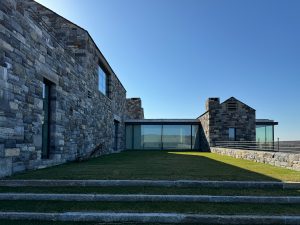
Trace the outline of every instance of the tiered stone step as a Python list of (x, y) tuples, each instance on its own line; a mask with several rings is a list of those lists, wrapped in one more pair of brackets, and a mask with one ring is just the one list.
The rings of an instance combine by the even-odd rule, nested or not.
[(202, 195), (170, 195), (136, 194), (54, 194), (18, 193), (0, 193), (0, 200), (19, 200), (42, 201), (90, 201), (113, 202), (191, 202), (214, 203), (257, 203), (280, 204), (300, 204), (300, 196), (224, 196)]
[(38, 180), (0, 180), (0, 186), (19, 187), (24, 186), (41, 187), (78, 186), (85, 186), (112, 187), (116, 186), (121, 187), (145, 186), (158, 187), (186, 187), (209, 188), (266, 188), (289, 189), (300, 189), (300, 182), (290, 182), (256, 181), (213, 181), (191, 180), (126, 180), (46, 180), (40, 179)]
[(169, 213), (130, 213), (100, 212), (76, 212), (54, 213), (43, 213), (21, 212), (0, 212), (0, 219), (21, 220), (33, 220), (56, 221), (92, 221), (106, 223), (118, 222), (121, 223), (135, 222), (142, 223), (189, 223), (214, 224), (275, 224), (298, 225), (300, 224), (300, 216), (265, 216), (243, 215), (211, 215), (191, 214)]
[[(185, 213), (189, 210), (183, 210), (182, 214), (171, 208), (171, 212), (164, 212), (160, 213), (150, 210), (150, 212), (136, 211), (132, 211), (128, 205), (128, 212), (120, 211), (109, 212), (105, 211), (93, 211), (98, 208), (93, 205), (89, 208), (94, 212), (86, 211), (80, 211), (84, 208), (77, 208), (78, 212), (73, 210), (68, 211), (68, 207), (63, 211), (52, 212), (48, 211), (48, 201), (58, 205), (55, 201), (68, 201), (72, 204), (76, 202), (95, 202), (93, 204), (97, 204), (96, 202), (124, 202), (139, 202), (147, 204), (170, 202), (181, 204), (188, 202), (191, 204), (215, 204), (236, 204), (242, 203), (251, 204), (272, 204), (275, 206), (281, 204), (286, 204), (299, 207), (300, 201), (300, 195), (288, 196), (228, 195), (197, 195), (193, 194), (189, 195), (183, 194), (168, 195), (156, 194), (109, 194), (79, 193), (75, 194), (65, 193), (15, 193), (5, 192), (0, 194), (0, 201), (29, 201), (44, 202), (47, 206), (42, 213), (39, 208), (35, 209), (31, 212), (26, 211), (20, 212), (13, 206), (7, 212), (4, 206), (0, 212), (0, 222), (5, 219), (14, 220), (66, 221), (92, 221), (104, 223), (178, 223), (211, 224), (288, 224), (300, 225), (300, 213), (295, 215), (284, 215), (284, 212), (275, 215), (253, 214), (253, 212), (232, 215), (220, 215), (217, 210), (215, 214), (206, 214), (206, 211), (199, 210), (192, 213)], [(166, 188), (170, 187), (183, 188), (214, 188), (221, 189), (223, 188), (238, 189), (246, 188), (251, 189), (276, 189), (280, 190), (285, 189), (300, 189), (300, 183), (239, 181), (206, 181), (184, 180), (171, 181), (167, 180), (0, 180), (0, 186), (11, 187), (67, 187), (71, 188), (80, 187), (159, 187)]]

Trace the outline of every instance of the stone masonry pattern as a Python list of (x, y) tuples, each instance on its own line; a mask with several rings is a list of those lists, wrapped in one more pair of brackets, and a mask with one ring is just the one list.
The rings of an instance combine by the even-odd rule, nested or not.
[[(255, 119), (256, 121), (255, 110), (243, 103), (233, 97), (220, 104), (219, 99), (217, 98), (209, 98), (206, 103), (206, 112), (198, 118), (202, 126), (203, 131), (206, 136), (202, 138), (207, 140), (210, 146), (219, 141), (228, 141), (228, 128), (236, 128), (236, 141), (255, 141), (256, 130)], [(234, 110), (229, 110), (229, 106), (235, 106)]]
[(282, 167), (293, 170), (300, 171), (300, 154), (291, 153), (275, 152), (260, 151), (248, 150), (233, 149), (227, 148), (211, 147), (211, 152), (223, 155), (231, 156), (231, 157), (243, 159), (261, 163), (269, 164), (275, 166)]
[[(76, 159), (79, 155), (87, 155), (97, 147), (102, 146), (98, 154), (106, 154), (124, 149), (124, 136), (125, 129), (124, 124), (126, 101), (126, 91), (89, 35), (88, 32), (32, 0), (1, 0), (0, 9), (0, 127), (0, 177), (10, 175), (16, 172), (53, 165)], [(52, 82), (50, 101), (51, 108), (50, 125), (50, 154), (49, 159), (41, 159), (42, 137), (42, 124), (44, 119), (43, 102), (43, 84), (44, 78)], [(98, 68), (100, 64), (108, 72), (108, 97), (98, 91)], [(117, 119), (119, 125), (117, 150), (115, 148), (114, 123)]]
[(142, 102), (140, 98), (128, 98), (130, 99), (126, 99), (126, 113), (127, 119), (144, 119), (144, 112), (142, 106)]

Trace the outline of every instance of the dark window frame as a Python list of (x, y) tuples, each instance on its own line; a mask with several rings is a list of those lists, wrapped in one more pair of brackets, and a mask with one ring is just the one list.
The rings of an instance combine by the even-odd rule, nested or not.
[[(98, 91), (100, 92), (107, 97), (110, 98), (110, 90), (109, 92), (110, 84), (110, 74), (105, 68), (104, 70), (104, 66), (100, 63), (98, 63), (97, 73), (98, 81)], [(104, 92), (99, 88), (100, 86), (100, 69), (105, 75), (105, 92)]]

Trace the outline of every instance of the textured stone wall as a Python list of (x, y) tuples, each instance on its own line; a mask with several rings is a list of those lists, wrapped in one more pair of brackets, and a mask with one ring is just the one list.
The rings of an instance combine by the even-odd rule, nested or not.
[(142, 106), (142, 102), (140, 98), (129, 98), (127, 99), (126, 100), (126, 117), (129, 119), (144, 119), (144, 112)]
[[(236, 141), (255, 141), (256, 130), (255, 121), (255, 110), (243, 103), (234, 98), (231, 98), (220, 104), (218, 98), (211, 98), (207, 100), (206, 106), (207, 112), (202, 115), (198, 118), (202, 125), (205, 137), (210, 144), (212, 144), (218, 141), (228, 141), (229, 137), (228, 130), (230, 128), (236, 128)], [(228, 110), (228, 104), (233, 104), (236, 106), (236, 110)]]
[[(100, 154), (105, 154), (124, 149), (124, 126), (126, 91), (89, 35), (86, 31), (35, 2), (28, 0), (1, 0), (0, 9), (0, 156), (0, 177), (20, 171), (53, 165), (75, 159), (79, 156), (87, 155), (101, 145)], [(42, 123), (44, 119), (42, 91), (43, 82), (45, 78), (52, 82), (51, 92), (50, 149), (50, 158), (46, 159), (41, 159), (42, 135)], [(105, 96), (98, 91), (98, 67), (99, 63), (108, 74), (109, 82), (109, 95)], [(119, 121), (118, 144), (118, 149), (114, 148), (114, 120)]]
[(209, 151), (210, 147), (209, 146), (210, 135), (209, 122), (209, 113), (207, 112), (198, 118), (200, 122), (201, 126), (200, 127), (200, 147), (202, 151)]
[(256, 162), (268, 164), (275, 166), (282, 167), (289, 169), (300, 171), (300, 154), (290, 153), (275, 152), (259, 151), (249, 150), (229, 149), (225, 148), (211, 147), (211, 152), (229, 156), (236, 158), (244, 159)]

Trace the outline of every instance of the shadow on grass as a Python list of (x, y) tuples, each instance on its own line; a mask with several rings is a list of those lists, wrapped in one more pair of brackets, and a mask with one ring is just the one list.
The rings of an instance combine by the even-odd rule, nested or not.
[[(12, 176), (11, 179), (156, 179), (177, 180), (181, 179), (202, 180), (245, 180), (268, 181), (274, 181), (285, 180), (285, 176), (291, 173), (296, 179), (300, 178), (300, 173), (280, 168), (273, 168), (269, 166), (244, 160), (239, 160), (232, 158), (211, 153), (189, 152), (181, 152), (153, 151), (126, 151), (116, 154), (107, 155), (87, 161), (79, 163), (74, 162), (49, 168), (26, 172)], [(247, 164), (249, 169), (241, 168), (242, 164)], [(252, 166), (257, 172), (251, 171)], [(282, 173), (277, 178), (276, 173)]]

